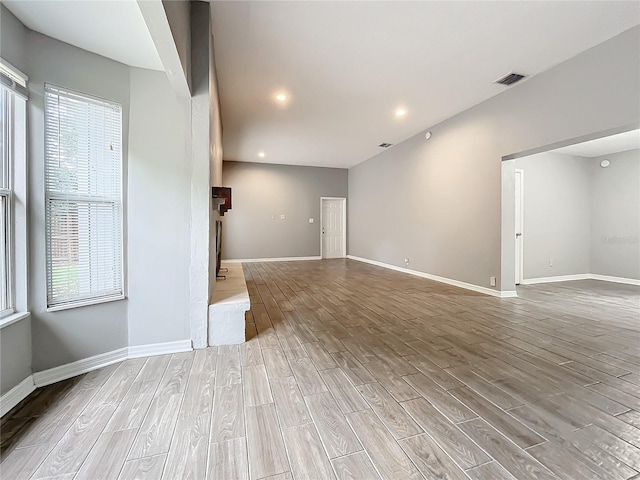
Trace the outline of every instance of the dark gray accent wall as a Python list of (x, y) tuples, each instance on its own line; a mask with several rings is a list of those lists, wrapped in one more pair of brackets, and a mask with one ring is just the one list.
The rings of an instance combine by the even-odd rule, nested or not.
[[(320, 256), (320, 197), (347, 197), (348, 185), (348, 170), (344, 169), (224, 161), (223, 166), (223, 185), (232, 188), (233, 208), (223, 216), (223, 259), (236, 259), (296, 257)], [(310, 218), (314, 218), (314, 223), (309, 223)]]
[[(515, 255), (513, 243), (514, 226), (513, 211), (505, 211), (505, 223), (502, 222), (502, 157), (582, 136), (640, 122), (640, 28), (636, 27), (557, 66), (509, 88), (503, 93), (430, 128), (433, 134), (430, 140), (425, 140), (424, 131), (349, 170), (348, 254), (404, 267), (404, 258), (409, 257), (412, 269), (488, 288), (490, 275), (498, 277), (498, 290), (514, 290), (513, 259)], [(504, 198), (513, 198), (513, 185)], [(411, 108), (429, 108), (425, 105)]]

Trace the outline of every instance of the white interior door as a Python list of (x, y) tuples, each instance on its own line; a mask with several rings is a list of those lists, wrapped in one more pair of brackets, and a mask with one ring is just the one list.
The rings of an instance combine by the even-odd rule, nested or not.
[(346, 248), (346, 199), (342, 198), (321, 198), (321, 249), (323, 258), (345, 258)]
[(524, 180), (524, 171), (520, 169), (516, 169), (515, 172), (515, 284), (521, 284), (524, 275), (523, 272), (524, 257), (523, 246), (523, 236), (524, 224), (523, 220), (524, 208), (524, 188), (523, 184)]

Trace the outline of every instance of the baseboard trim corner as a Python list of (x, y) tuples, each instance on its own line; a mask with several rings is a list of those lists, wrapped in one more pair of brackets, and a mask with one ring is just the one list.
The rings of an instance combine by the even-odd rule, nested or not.
[(33, 378), (36, 387), (42, 387), (107, 366), (127, 359), (127, 347), (122, 348), (69, 363), (46, 370), (34, 373)]
[(182, 352), (193, 351), (191, 339), (187, 339), (178, 341), (145, 345), (133, 346), (128, 347), (128, 358), (136, 358)]
[(323, 258), (320, 256), (310, 256), (306, 257), (285, 257), (263, 258), (235, 259), (223, 259), (222, 262), (237, 263), (245, 263), (268, 262), (278, 262), (301, 261), (320, 260)]
[(36, 388), (45, 386), (107, 366), (130, 358), (134, 358), (184, 352), (193, 350), (191, 340), (181, 340), (179, 341), (126, 347), (94, 356), (42, 371), (33, 374), (33, 381)]
[(36, 386), (35, 387), (33, 376), (30, 375), (17, 385), (0, 397), (0, 417), (2, 417), (17, 405), (30, 394), (35, 390)]
[(438, 276), (385, 263), (351, 255), (347, 255), (348, 259), (354, 260), (378, 266), (400, 272), (412, 275), (464, 289), (500, 298), (508, 298), (517, 297), (517, 293), (514, 291), (500, 291), (456, 280)]

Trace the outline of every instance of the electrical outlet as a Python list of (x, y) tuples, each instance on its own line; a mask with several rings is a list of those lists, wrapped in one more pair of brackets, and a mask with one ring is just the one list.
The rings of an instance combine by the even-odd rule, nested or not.
[(409, 266), (410, 265), (410, 261), (409, 258), (404, 258), (404, 260), (405, 266)]
[(490, 279), (490, 286), (495, 287), (496, 285), (496, 278), (495, 276), (491, 276)]
[(549, 261), (549, 267), (553, 267), (553, 261), (551, 258)]
[(314, 223), (314, 218), (309, 218), (309, 223), (312, 224)]
[(280, 217), (281, 220), (283, 220), (287, 217), (286, 216), (285, 214), (281, 214)]

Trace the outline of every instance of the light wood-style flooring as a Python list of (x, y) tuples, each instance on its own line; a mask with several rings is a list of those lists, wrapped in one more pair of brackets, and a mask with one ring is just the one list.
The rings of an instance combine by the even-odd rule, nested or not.
[(130, 360), (38, 390), (2, 419), (2, 479), (280, 479), (488, 479), (630, 479), (640, 472), (640, 288), (595, 281), (568, 282), (519, 288), (520, 299), (498, 299), (349, 260), (245, 264), (244, 268), (252, 304), (247, 317), (247, 344)]

